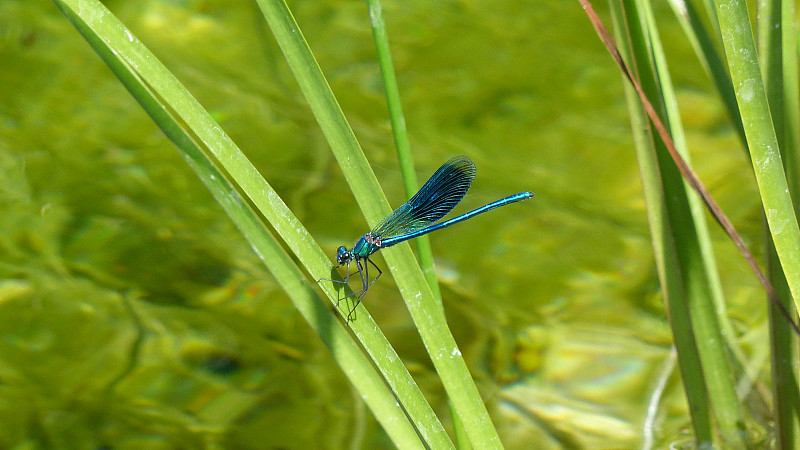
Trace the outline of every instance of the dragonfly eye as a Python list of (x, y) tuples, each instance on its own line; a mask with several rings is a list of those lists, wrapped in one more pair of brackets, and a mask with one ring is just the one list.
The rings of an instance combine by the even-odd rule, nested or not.
[(348, 263), (352, 258), (351, 254), (344, 246), (340, 246), (337, 250), (337, 261), (340, 265)]

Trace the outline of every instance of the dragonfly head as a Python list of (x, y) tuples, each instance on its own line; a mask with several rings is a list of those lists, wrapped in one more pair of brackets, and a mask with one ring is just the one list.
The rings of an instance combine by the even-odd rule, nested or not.
[(337, 250), (337, 261), (339, 264), (339, 266), (349, 263), (352, 259), (352, 255), (351, 251), (348, 251), (345, 246), (340, 246)]

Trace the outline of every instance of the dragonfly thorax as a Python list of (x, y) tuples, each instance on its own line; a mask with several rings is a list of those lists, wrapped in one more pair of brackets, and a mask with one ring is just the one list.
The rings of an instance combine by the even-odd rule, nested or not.
[(354, 260), (363, 259), (368, 257), (382, 247), (381, 237), (367, 233), (358, 240), (352, 249), (348, 250), (345, 246), (340, 246), (337, 250), (337, 261), (340, 266), (348, 263)]
[(369, 233), (367, 233), (356, 242), (352, 249), (348, 250), (345, 246), (340, 246), (337, 250), (337, 261), (340, 266), (347, 264), (352, 261), (366, 258), (379, 249), (381, 243), (380, 238), (375, 238)]

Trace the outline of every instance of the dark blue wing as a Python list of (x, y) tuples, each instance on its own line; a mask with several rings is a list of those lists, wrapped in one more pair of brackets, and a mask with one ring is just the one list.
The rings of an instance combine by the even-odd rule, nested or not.
[(382, 220), (371, 232), (372, 235), (383, 239), (410, 233), (421, 229), (437, 221), (446, 215), (458, 204), (468, 191), (476, 174), (475, 166), (468, 156), (455, 156), (443, 164), (411, 199)]

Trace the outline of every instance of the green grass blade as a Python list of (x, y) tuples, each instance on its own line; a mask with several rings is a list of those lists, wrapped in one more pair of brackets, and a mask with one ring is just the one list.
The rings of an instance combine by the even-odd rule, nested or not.
[[(697, 440), (701, 442), (712, 442), (714, 433), (708, 414), (714, 414), (720, 434), (729, 445), (741, 445), (743, 414), (737, 398), (731, 367), (725, 348), (718, 343), (726, 341), (720, 327), (725, 326), (725, 310), (702, 207), (682, 178), (662, 140), (643, 135), (636, 140), (640, 143), (638, 151), (648, 204), (648, 212), (661, 276), (673, 331)], [(630, 36), (632, 47), (629, 51), (644, 91), (668, 124), (676, 149), (687, 160), (687, 151), (674, 95), (654, 19), (648, 1), (624, 2), (625, 19), (618, 14), (618, 23), (627, 20), (625, 32), (618, 31), (618, 36)], [(634, 114), (641, 114), (637, 99)], [(658, 160), (652, 161), (653, 147)], [(729, 340), (729, 347), (736, 348), (735, 342)], [(710, 400), (711, 410), (705, 405)]]
[[(348, 181), (359, 205), (372, 226), (392, 211), (358, 144), (299, 29), (285, 3), (278, 0), (258, 0), (259, 5), (300, 86)], [(393, 247), (392, 251), (384, 252), (384, 256), (440, 378), (474, 446), (480, 448), (501, 448), (501, 443), (464, 360), (447, 325), (443, 312), (436, 301), (408, 245), (404, 243)], [(369, 346), (373, 337), (366, 338), (373, 326), (367, 327), (364, 321), (358, 320), (352, 326), (353, 331), (365, 347)], [(323, 282), (325, 291), (333, 296), (333, 285)], [(371, 357), (375, 358), (381, 355), (370, 352)]]
[[(404, 408), (411, 409), (410, 415), (423, 410), (429, 412), (416, 423), (425, 425), (429, 446), (440, 443), (445, 447), (452, 445), (418, 389), (415, 400), (407, 400), (416, 385), (403, 378), (402, 373), (408, 374), (396, 356), (395, 378), (400, 378), (404, 387), (396, 393), (404, 407), (399, 406), (394, 395), (387, 390), (383, 381), (324, 303), (314, 293), (313, 286), (305, 282), (301, 273), (279, 246), (265, 231), (262, 224), (207, 155), (213, 154), (217, 161), (239, 184), (305, 265), (315, 267), (313, 255), (320, 260), (316, 273), (323, 274), (331, 267), (323, 253), (263, 179), (207, 114), (163, 66), (133, 36), (115, 17), (98, 2), (85, 0), (55, 0), (57, 4), (83, 34), (177, 146), (246, 236), (310, 323), (317, 331), (392, 439), (399, 446), (423, 447), (416, 428), (408, 422)], [(387, 344), (386, 355), (393, 352)], [(424, 406), (417, 405), (420, 399)]]
[(696, 52), (698, 59), (711, 78), (714, 86), (717, 90), (735, 129), (745, 148), (747, 144), (733, 88), (722, 58), (715, 48), (711, 34), (704, 26), (695, 8), (693, 0), (670, 0), (669, 2), (685, 33)]
[[(799, 177), (797, 172), (798, 134), (798, 93), (797, 40), (794, 21), (794, 2), (778, 1), (759, 2), (758, 27), (760, 53), (767, 96), (791, 194), (794, 199), (800, 198)], [(798, 381), (797, 377), (798, 365), (797, 347), (793, 332), (776, 306), (771, 304), (769, 309), (772, 368), (776, 434), (781, 449), (800, 448), (800, 396), (797, 389)], [(784, 308), (789, 311), (793, 310), (790, 292), (772, 241), (768, 234), (766, 249), (768, 275)]]
[[(774, 407), (775, 435), (781, 449), (795, 449), (800, 448), (800, 392), (798, 392), (798, 362), (796, 337), (792, 329), (786, 322), (785, 316), (779, 311), (775, 305), (770, 304), (769, 311), (771, 357), (772, 387)], [(766, 235), (767, 245), (766, 251), (768, 275), (779, 299), (787, 310), (792, 311), (793, 306), (789, 289), (780, 267), (780, 262), (768, 234)]]
[[(382, 75), (392, 129), (407, 198), (411, 198), (418, 191), (419, 186), (413, 162), (404, 115), (402, 109), (399, 89), (390, 50), (387, 32), (383, 18), (382, 8), (379, 0), (367, 0), (368, 9)], [(432, 250), (428, 236), (421, 236), (415, 239), (420, 265), (436, 300), (441, 304), (441, 296), (434, 266)]]
[[(699, 61), (708, 74), (724, 105), (744, 148), (747, 144), (732, 84), (721, 56), (717, 51), (711, 37), (711, 32), (707, 30), (698, 14), (693, 1), (685, 1), (673, 0), (669, 2), (674, 11), (697, 55)], [(729, 349), (732, 354), (736, 372), (736, 376), (744, 381), (757, 379), (757, 368), (743, 364), (746, 358), (741, 348), (735, 339), (737, 334), (728, 319), (726, 310), (722, 299), (721, 288), (718, 277), (714, 276), (714, 282), (711, 286), (720, 324)], [(708, 263), (713, 263), (712, 250), (708, 236), (701, 239), (703, 252), (707, 255), (705, 259)], [(693, 201), (692, 206), (696, 218), (700, 219), (703, 215), (700, 210), (701, 206), (700, 201)], [(708, 267), (708, 273), (713, 274), (718, 273), (714, 263)], [(697, 230), (707, 235), (707, 227), (703, 226)]]
[[(674, 247), (666, 211), (665, 199), (654, 149), (654, 137), (650, 131), (649, 121), (633, 88), (625, 82), (625, 91), (628, 104), (637, 156), (647, 208), (647, 213), (659, 275), (675, 343), (679, 356), (679, 363), (696, 441), (701, 442), (712, 442), (714, 438), (713, 422), (700, 357), (696, 345), (681, 278), (677, 253)], [(621, 52), (627, 61), (635, 61), (630, 40), (639, 43), (639, 49), (647, 45), (641, 29), (636, 23), (629, 24), (622, 7), (615, 2), (610, 2), (618, 44)]]
[[(402, 108), (399, 89), (392, 59), (387, 31), (383, 17), (383, 11), (379, 0), (367, 0), (370, 21), (381, 71), (390, 119), (397, 153), (407, 198), (411, 198), (419, 188), (410, 147), (404, 114)], [(420, 265), (430, 288), (439, 306), (443, 308), (441, 294), (434, 265), (433, 254), (429, 237), (425, 235), (415, 239)], [(457, 444), (468, 443), (463, 425), (451, 406), (451, 418), (455, 432)], [(463, 449), (463, 444), (458, 446)]]
[(743, 122), (756, 179), (770, 232), (796, 307), (800, 299), (800, 231), (792, 203), (765, 91), (751, 27), (749, 20), (746, 2), (739, 0), (720, 0), (715, 4), (732, 81)]
[[(783, 121), (785, 125), (782, 131), (782, 141), (779, 136), (779, 143), (785, 167), (794, 168), (800, 167), (800, 117), (800, 73), (798, 57), (799, 48), (798, 44), (800, 36), (796, 16), (797, 12), (795, 2), (791, 0), (782, 0), (781, 28), (782, 34), (781, 46), (782, 50), (783, 98)], [(797, 169), (793, 170), (787, 170), (787, 179), (796, 210), (800, 199), (800, 175)]]
[[(744, 355), (734, 337), (734, 329), (729, 323), (704, 212), (701, 202), (678, 172), (665, 148), (657, 145), (657, 153), (661, 159), (661, 172), (667, 198), (668, 212), (674, 234), (674, 241), (677, 248), (689, 303), (689, 313), (702, 363), (702, 367), (708, 381), (707, 387), (713, 410), (721, 434), (728, 444), (738, 445), (743, 434), (744, 413), (737, 394), (732, 364), (728, 355), (744, 359)], [(689, 157), (676, 98), (649, 1), (641, 0), (639, 4), (645, 19), (656, 73), (657, 89), (652, 91), (652, 99), (660, 91), (666, 118), (675, 147), (688, 163)], [(719, 342), (725, 342), (727, 346), (720, 346)], [(684, 198), (677, 201), (679, 195)]]

